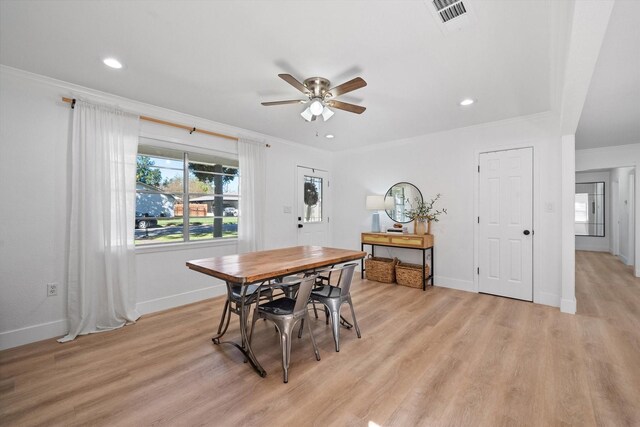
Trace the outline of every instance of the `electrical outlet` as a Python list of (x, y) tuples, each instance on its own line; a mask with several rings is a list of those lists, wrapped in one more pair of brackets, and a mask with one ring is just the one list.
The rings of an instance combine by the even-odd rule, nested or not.
[(47, 296), (57, 296), (57, 284), (55, 283), (48, 283), (47, 286)]

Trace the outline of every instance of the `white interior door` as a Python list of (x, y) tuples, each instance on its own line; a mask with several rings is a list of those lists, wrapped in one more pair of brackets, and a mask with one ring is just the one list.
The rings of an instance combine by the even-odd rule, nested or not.
[(328, 227), (329, 219), (328, 214), (329, 198), (328, 185), (329, 187), (328, 174), (326, 171), (299, 166), (297, 169), (297, 184), (296, 188), (297, 196), (297, 209), (298, 245), (309, 245), (326, 246), (328, 241)]
[(533, 163), (533, 148), (525, 148), (484, 153), (480, 153), (479, 186), (479, 292), (532, 301), (533, 291), (533, 181), (532, 177)]

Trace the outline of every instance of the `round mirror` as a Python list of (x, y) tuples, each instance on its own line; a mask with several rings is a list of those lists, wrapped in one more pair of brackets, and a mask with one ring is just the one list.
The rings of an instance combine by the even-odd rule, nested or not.
[(385, 196), (385, 210), (388, 216), (394, 221), (400, 223), (406, 223), (411, 222), (411, 218), (406, 215), (405, 211), (410, 209), (416, 205), (416, 197), (419, 201), (423, 201), (423, 197), (419, 189), (411, 183), (405, 182), (399, 182), (401, 183), (394, 184), (387, 192)]

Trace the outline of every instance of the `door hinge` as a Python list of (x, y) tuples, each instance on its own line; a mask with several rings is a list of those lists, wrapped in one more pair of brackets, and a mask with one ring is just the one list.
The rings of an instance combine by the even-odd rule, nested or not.
[(479, 276), (479, 266), (477, 269), (477, 273)]
[(480, 166), (479, 164), (477, 168), (479, 174), (480, 171)]
[(477, 218), (477, 223), (479, 224), (480, 223), (479, 219), (479, 215)]
[(330, 221), (330, 217), (327, 217), (327, 223), (331, 222)]

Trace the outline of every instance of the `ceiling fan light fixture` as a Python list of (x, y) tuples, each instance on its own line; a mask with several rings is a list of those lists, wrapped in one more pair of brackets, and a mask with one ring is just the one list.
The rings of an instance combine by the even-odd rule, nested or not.
[(324, 106), (323, 106), (322, 102), (318, 99), (314, 99), (311, 103), (308, 108), (311, 114), (315, 116), (317, 116), (323, 113)]
[(313, 115), (311, 111), (310, 112), (310, 107), (307, 107), (301, 114), (302, 117), (307, 121), (311, 121), (313, 117)]
[(334, 112), (327, 107), (325, 106), (322, 112), (322, 116), (324, 120), (325, 121), (326, 121), (331, 118), (334, 114)]

